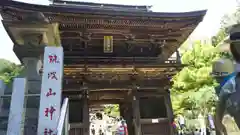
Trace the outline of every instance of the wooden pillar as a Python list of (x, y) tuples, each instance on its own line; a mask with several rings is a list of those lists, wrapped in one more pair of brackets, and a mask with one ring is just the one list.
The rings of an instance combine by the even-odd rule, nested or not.
[(120, 106), (120, 115), (123, 116), (126, 121), (127, 126), (128, 130), (128, 134), (130, 135), (134, 135), (133, 124), (133, 115), (132, 106), (132, 102), (125, 102), (127, 103), (122, 103), (118, 106)]
[(84, 131), (83, 135), (89, 135), (89, 128), (90, 124), (89, 119), (89, 108), (88, 99), (88, 95), (87, 90), (84, 91), (83, 100), (83, 123), (84, 127), (83, 131), (84, 129), (83, 133)]
[(134, 123), (135, 135), (142, 135), (141, 126), (140, 119), (141, 119), (140, 115), (139, 102), (139, 98), (137, 93), (137, 89), (133, 89), (132, 98), (133, 96), (132, 100), (133, 114)]
[(133, 118), (132, 103), (130, 102), (131, 103), (126, 103), (126, 108), (124, 112), (125, 116), (126, 124), (127, 122), (128, 134), (130, 135), (134, 135), (134, 131)]
[[(165, 104), (167, 112), (168, 119), (169, 123), (170, 126), (173, 119), (173, 113), (172, 106), (171, 102), (170, 93), (166, 94), (165, 93), (164, 98)], [(173, 127), (170, 128), (171, 135), (173, 135), (174, 134)]]
[(122, 116), (125, 120), (125, 108), (126, 108), (124, 104), (122, 103), (120, 103), (119, 106), (120, 116)]
[(181, 56), (179, 50), (177, 50), (176, 53), (176, 59), (178, 63), (181, 63)]

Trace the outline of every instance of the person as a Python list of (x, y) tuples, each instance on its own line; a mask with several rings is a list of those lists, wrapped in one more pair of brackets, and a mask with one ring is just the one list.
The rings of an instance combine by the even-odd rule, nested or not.
[(223, 96), (227, 91), (226, 86), (233, 77), (234, 79), (235, 74), (234, 73), (235, 68), (234, 67), (233, 61), (232, 61), (229, 59), (219, 59), (213, 63), (212, 70), (212, 75), (216, 80), (219, 84), (219, 86), (215, 88), (215, 91), (219, 99), (217, 103), (215, 117), (215, 125), (216, 135), (221, 135), (222, 133), (225, 135), (227, 135), (227, 132), (225, 127), (222, 123), (223, 116), (226, 109), (225, 106), (225, 102), (226, 100), (224, 96)]
[(210, 130), (215, 130), (215, 127), (213, 118), (211, 114), (209, 114), (208, 117), (208, 123)]
[(184, 134), (185, 126), (186, 128), (185, 124), (185, 120), (183, 116), (181, 115), (179, 115), (178, 118), (178, 122), (180, 129), (180, 133), (178, 134), (181, 134), (179, 135)]
[(103, 135), (103, 130), (101, 124), (98, 132), (99, 132), (99, 135)]
[(215, 133), (215, 126), (213, 118), (211, 114), (209, 114), (208, 117), (208, 126), (210, 134), (210, 135), (214, 135)]
[(128, 131), (126, 121), (122, 118), (120, 118), (118, 125), (117, 134), (120, 135), (128, 135)]
[[(222, 134), (227, 135), (227, 132), (225, 127), (222, 123), (223, 115), (224, 117), (224, 112), (226, 111), (234, 118), (236, 125), (237, 123), (238, 128), (240, 128), (240, 97), (239, 99), (240, 93), (240, 72), (239, 67), (240, 59), (240, 55), (238, 47), (238, 43), (231, 43), (230, 46), (230, 50), (235, 61), (237, 63), (235, 69), (232, 62), (231, 64), (230, 61), (225, 60), (221, 66), (225, 67), (225, 69), (223, 68), (221, 69), (227, 70), (227, 75), (221, 77), (221, 76), (216, 78), (218, 78), (217, 80), (220, 84), (219, 88), (217, 88), (219, 91), (218, 95), (219, 97), (219, 101), (217, 102), (215, 120), (217, 135)], [(231, 40), (231, 36), (234, 37), (234, 34), (229, 37)], [(234, 70), (231, 73), (230, 70)]]
[(185, 120), (183, 116), (181, 115), (179, 115), (179, 124), (181, 129), (183, 129), (185, 126)]
[(171, 125), (173, 129), (174, 134), (175, 134), (179, 133), (177, 131), (177, 125), (174, 118), (172, 118)]
[(95, 129), (93, 124), (91, 130), (92, 135), (95, 135)]
[(206, 129), (206, 135), (210, 135), (210, 130), (208, 126)]

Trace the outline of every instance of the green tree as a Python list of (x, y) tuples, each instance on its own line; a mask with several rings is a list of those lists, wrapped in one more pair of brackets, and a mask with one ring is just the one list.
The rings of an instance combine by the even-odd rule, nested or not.
[(13, 78), (19, 75), (23, 68), (21, 65), (16, 65), (15, 63), (11, 63), (11, 62), (4, 59), (0, 59), (0, 78), (2, 81), (3, 79), (5, 83), (7, 83), (11, 82)]
[(104, 108), (105, 115), (106, 114), (110, 116), (115, 117), (120, 116), (120, 114), (119, 105), (117, 104), (108, 104), (110, 105), (105, 105)]
[(213, 36), (211, 40), (212, 40), (212, 45), (215, 46), (215, 47), (224, 42), (224, 41), (228, 35), (225, 29), (226, 28), (221, 28), (215, 36)]
[(240, 8), (237, 8), (235, 12), (227, 14), (224, 15), (221, 20), (221, 25), (222, 29), (224, 29), (227, 33), (228, 31), (231, 26), (235, 24), (239, 24), (240, 22)]
[(187, 111), (191, 111), (194, 117), (200, 114), (205, 114), (211, 112), (213, 106), (214, 106), (216, 98), (214, 88), (217, 84), (215, 80), (210, 76), (211, 70), (212, 62), (220, 57), (220, 54), (216, 52), (216, 48), (212, 45), (204, 44), (198, 41), (194, 43), (193, 49), (186, 51), (182, 56), (182, 63), (188, 65), (180, 71), (177, 75), (173, 77), (172, 81), (174, 82), (172, 87), (171, 92), (173, 107), (175, 113), (183, 113)]

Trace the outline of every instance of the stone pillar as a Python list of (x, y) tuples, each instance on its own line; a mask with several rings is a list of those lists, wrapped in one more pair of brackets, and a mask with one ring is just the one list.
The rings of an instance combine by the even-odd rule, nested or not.
[[(24, 66), (24, 72), (28, 81), (41, 81), (41, 76), (39, 75), (39, 71), (37, 71), (38, 68), (39, 58), (35, 57), (26, 57), (22, 59)], [(40, 89), (36, 90), (36, 89), (34, 90), (40, 92)]]
[[(4, 96), (6, 87), (6, 85), (3, 80), (0, 80), (0, 96)], [(2, 108), (3, 104), (3, 97), (0, 97), (0, 113), (3, 111), (5, 110)]]
[(10, 103), (8, 102), (6, 102), (6, 100), (10, 101), (11, 99), (10, 95), (9, 97), (4, 97), (6, 89), (6, 85), (3, 80), (0, 80), (0, 97), (1, 95), (0, 100), (0, 111), (1, 115), (0, 120), (0, 127), (5, 127), (0, 130), (0, 135), (6, 135), (7, 127), (9, 111), (8, 111), (10, 108), (11, 107), (7, 108), (9, 107), (6, 108), (5, 106), (9, 106)]
[(26, 96), (25, 101), (26, 106), (25, 113), (25, 118), (24, 135), (28, 135), (37, 134), (38, 115), (40, 98), (41, 84), (41, 76), (40, 76), (38, 71), (37, 70), (39, 59), (40, 58), (34, 57), (26, 57), (22, 59), (24, 65), (24, 69), (22, 74), (20, 75), (26, 77), (27, 88), (25, 96)]
[(24, 127), (24, 122), (25, 102), (24, 104), (25, 100), (26, 84), (26, 79), (24, 78), (15, 78), (13, 84), (13, 90), (11, 98), (11, 102), (9, 115), (8, 122), (7, 135), (24, 135), (23, 130), (24, 130), (23, 125)]
[(60, 115), (61, 106), (62, 92), (62, 87), (63, 67), (63, 48), (61, 47), (45, 47), (44, 52), (44, 60), (43, 71), (41, 89), (40, 103), (38, 119), (38, 124), (37, 135), (43, 135), (50, 132), (53, 134), (56, 134), (56, 129)]
[(89, 135), (89, 128), (90, 124), (89, 119), (89, 110), (88, 95), (87, 90), (84, 91), (83, 100), (83, 119), (84, 131), (83, 135)]
[(141, 126), (140, 119), (141, 119), (140, 115), (139, 102), (139, 98), (137, 92), (136, 88), (135, 90), (134, 88), (133, 93), (132, 105), (133, 109), (133, 115), (135, 130), (135, 135), (142, 135)]

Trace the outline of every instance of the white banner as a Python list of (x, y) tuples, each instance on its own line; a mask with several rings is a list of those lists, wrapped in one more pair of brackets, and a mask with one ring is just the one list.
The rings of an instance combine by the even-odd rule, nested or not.
[(58, 122), (59, 117), (60, 115), (61, 101), (62, 95), (61, 97), (62, 90), (62, 86), (63, 66), (63, 48), (61, 47), (45, 47), (44, 55), (44, 59), (43, 72), (41, 89), (40, 106), (39, 112), (38, 129), (38, 135), (55, 135), (56, 133), (56, 129)]

